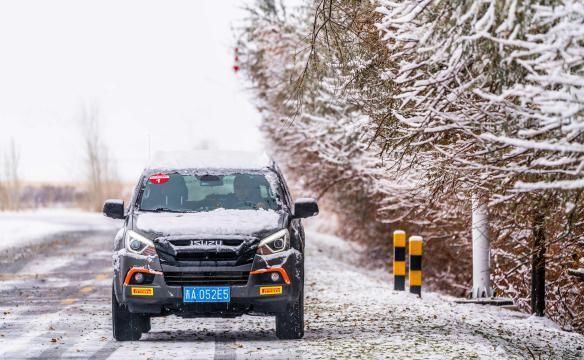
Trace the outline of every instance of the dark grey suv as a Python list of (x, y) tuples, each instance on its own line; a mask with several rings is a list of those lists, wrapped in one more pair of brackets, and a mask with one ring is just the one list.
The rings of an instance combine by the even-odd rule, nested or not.
[(305, 237), (301, 219), (318, 214), (318, 206), (315, 200), (307, 198), (300, 199), (293, 203), (282, 174), (273, 161), (264, 156), (236, 153), (221, 153), (193, 152), (160, 154), (142, 174), (126, 210), (122, 200), (108, 200), (104, 205), (105, 216), (125, 220), (124, 226), (117, 234), (114, 241), (114, 273), (112, 295), (113, 336), (117, 340), (139, 340), (142, 333), (150, 331), (150, 317), (174, 314), (183, 317), (233, 317), (250, 313), (276, 316), (276, 335), (282, 339), (300, 339), (304, 334), (303, 301), (304, 251)]

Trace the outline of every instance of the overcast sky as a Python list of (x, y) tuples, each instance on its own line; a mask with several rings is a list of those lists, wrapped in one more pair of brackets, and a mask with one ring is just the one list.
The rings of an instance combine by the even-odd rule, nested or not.
[(81, 128), (75, 117), (84, 103), (97, 104), (100, 110), (103, 129), (111, 154), (117, 161), (119, 174), (126, 180), (135, 180), (148, 159), (148, 138), (151, 143), (151, 151), (162, 150), (191, 149), (206, 140), (216, 148), (262, 150), (261, 137), (258, 130), (259, 116), (252, 103), (252, 95), (243, 82), (232, 70), (234, 37), (232, 28), (243, 15), (242, 2), (233, 0), (137, 1), (106, 0), (92, 1), (5, 0), (0, 3), (0, 156), (6, 155), (10, 138), (14, 139), (21, 156), (21, 175), (28, 181), (77, 181), (83, 177)]

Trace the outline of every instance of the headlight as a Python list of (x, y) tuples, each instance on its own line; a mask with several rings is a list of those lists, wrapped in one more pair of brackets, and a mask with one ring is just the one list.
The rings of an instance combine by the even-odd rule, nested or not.
[(283, 251), (289, 249), (290, 243), (290, 239), (289, 233), (287, 229), (283, 229), (267, 237), (260, 241), (257, 252), (258, 254), (263, 255), (271, 254)]
[(155, 248), (154, 243), (149, 239), (133, 231), (127, 231), (125, 239), (126, 249), (134, 253), (143, 255), (148, 256), (152, 256), (157, 254)]

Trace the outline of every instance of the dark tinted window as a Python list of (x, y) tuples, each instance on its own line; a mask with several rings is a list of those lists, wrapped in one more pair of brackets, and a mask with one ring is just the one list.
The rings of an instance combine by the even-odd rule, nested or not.
[(186, 175), (175, 173), (170, 173), (166, 181), (162, 182), (147, 180), (142, 190), (140, 205), (140, 210), (159, 211), (176, 211), (180, 212), (193, 211), (209, 211), (221, 208), (228, 209), (278, 209), (279, 207), (275, 190), (271, 186), (264, 174), (247, 174), (243, 173), (223, 175)]

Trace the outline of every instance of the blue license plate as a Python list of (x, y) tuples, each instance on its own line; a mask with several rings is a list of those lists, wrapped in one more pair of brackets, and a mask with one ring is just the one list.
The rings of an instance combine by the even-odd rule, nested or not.
[(207, 287), (183, 287), (183, 303), (191, 303), (202, 302), (206, 303), (219, 302), (230, 302), (230, 287), (221, 287), (211, 286)]

